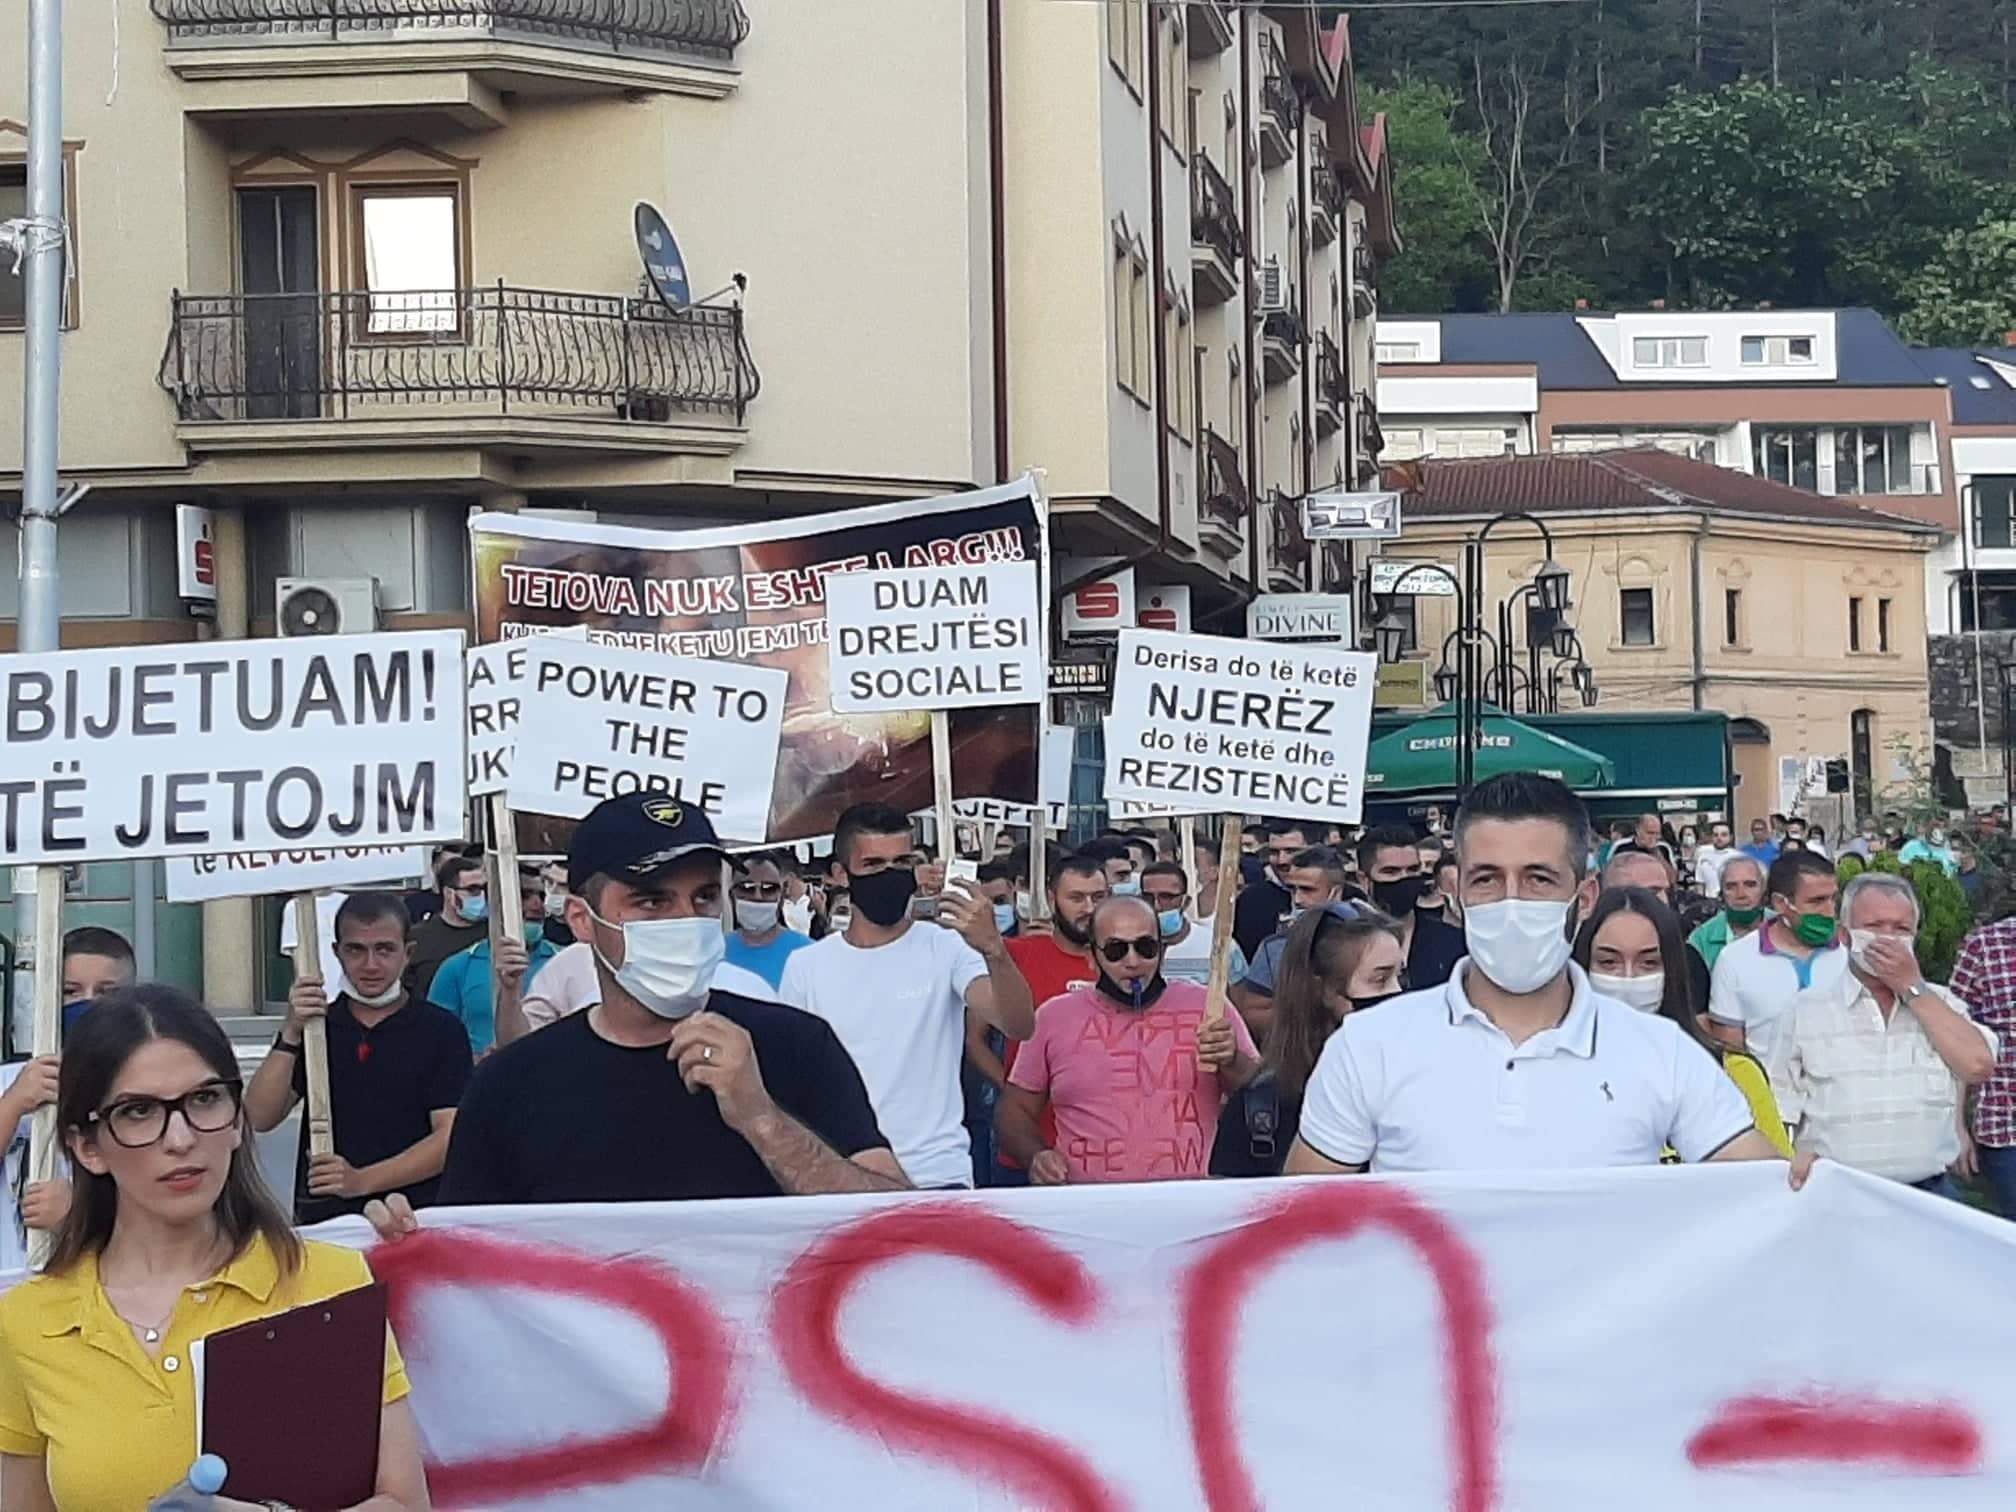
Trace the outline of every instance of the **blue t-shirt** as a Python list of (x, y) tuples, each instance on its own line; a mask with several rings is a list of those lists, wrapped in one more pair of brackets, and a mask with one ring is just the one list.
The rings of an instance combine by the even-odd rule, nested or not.
[[(472, 1054), (482, 1056), (495, 1045), (495, 1026), (490, 944), (487, 938), (468, 949), (449, 957), (438, 969), (428, 990), (428, 1002), (458, 1017), (469, 1037)], [(529, 950), (529, 968), (520, 988), (527, 991), (543, 965), (558, 953), (556, 947), (542, 935)]]
[(774, 990), (779, 988), (786, 961), (793, 953), (814, 943), (808, 936), (789, 930), (781, 930), (774, 938), (762, 946), (753, 946), (745, 942), (739, 931), (728, 936), (725, 960), (759, 976)]
[(1765, 842), (1746, 844), (1740, 848), (1742, 853), (1755, 859), (1767, 867), (1774, 863), (1780, 853), (1781, 847), (1777, 841), (1771, 840)]

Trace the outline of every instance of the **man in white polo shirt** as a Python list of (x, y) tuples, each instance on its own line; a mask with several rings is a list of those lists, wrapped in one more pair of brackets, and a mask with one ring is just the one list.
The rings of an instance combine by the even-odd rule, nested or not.
[(1715, 963), (1708, 1009), (1710, 1033), (1732, 1048), (1746, 1051), (1764, 1065), (1771, 1064), (1778, 1031), (1796, 1000), (1809, 990), (1833, 992), (1849, 970), (1849, 952), (1838, 943), (1837, 882), (1833, 863), (1809, 851), (1790, 847), (1769, 866), (1766, 889), (1770, 913), (1760, 927), (1727, 945)]
[(1569, 956), (1573, 929), (1594, 896), (1588, 818), (1581, 801), (1556, 780), (1523, 772), (1497, 776), (1471, 791), (1456, 819), (1455, 840), (1468, 956), (1448, 983), (1347, 1017), (1327, 1042), (1307, 1089), (1299, 1133), (1286, 1164), (1287, 1175), (1371, 1171), (1568, 1169), (1658, 1163), (1669, 1146), (1685, 1161), (1776, 1159), (1731, 1079), (1670, 1020), (1597, 995)]

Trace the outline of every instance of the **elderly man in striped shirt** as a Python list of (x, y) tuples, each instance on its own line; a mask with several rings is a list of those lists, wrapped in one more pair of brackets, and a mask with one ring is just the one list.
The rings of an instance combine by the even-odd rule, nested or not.
[(1913, 948), (1921, 910), (1913, 888), (1900, 876), (1870, 872), (1851, 880), (1842, 897), (1841, 917), (1850, 938), (1850, 969), (1835, 982), (1800, 993), (1782, 1023), (1770, 1056), (1771, 1079), (1801, 1155), (1830, 1159), (1940, 1195), (1958, 1197), (1948, 1170), (1962, 1153), (1960, 1115), (1966, 1088), (1986, 1080), (1994, 1069), (1998, 1044), (1996, 1034), (1970, 1018), (1967, 1005), (1946, 989), (1923, 981)]

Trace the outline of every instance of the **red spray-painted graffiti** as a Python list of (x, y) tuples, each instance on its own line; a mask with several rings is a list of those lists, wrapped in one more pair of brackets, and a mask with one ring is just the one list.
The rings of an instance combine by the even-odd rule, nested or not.
[(1818, 1394), (1801, 1397), (1752, 1397), (1729, 1401), (1688, 1441), (1689, 1461), (1703, 1470), (1777, 1463), (1881, 1464), (1898, 1470), (1949, 1475), (1979, 1468), (1983, 1439), (1977, 1422), (1963, 1410), (1945, 1403), (1913, 1404), (1868, 1397)]

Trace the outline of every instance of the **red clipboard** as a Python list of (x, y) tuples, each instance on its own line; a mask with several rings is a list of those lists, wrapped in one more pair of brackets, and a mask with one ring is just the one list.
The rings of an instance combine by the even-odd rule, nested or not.
[(244, 1501), (278, 1501), (306, 1512), (332, 1512), (369, 1500), (376, 1488), (387, 1334), (385, 1289), (374, 1284), (207, 1336), (200, 1345), (200, 1450), (221, 1456), (229, 1470), (223, 1494)]

